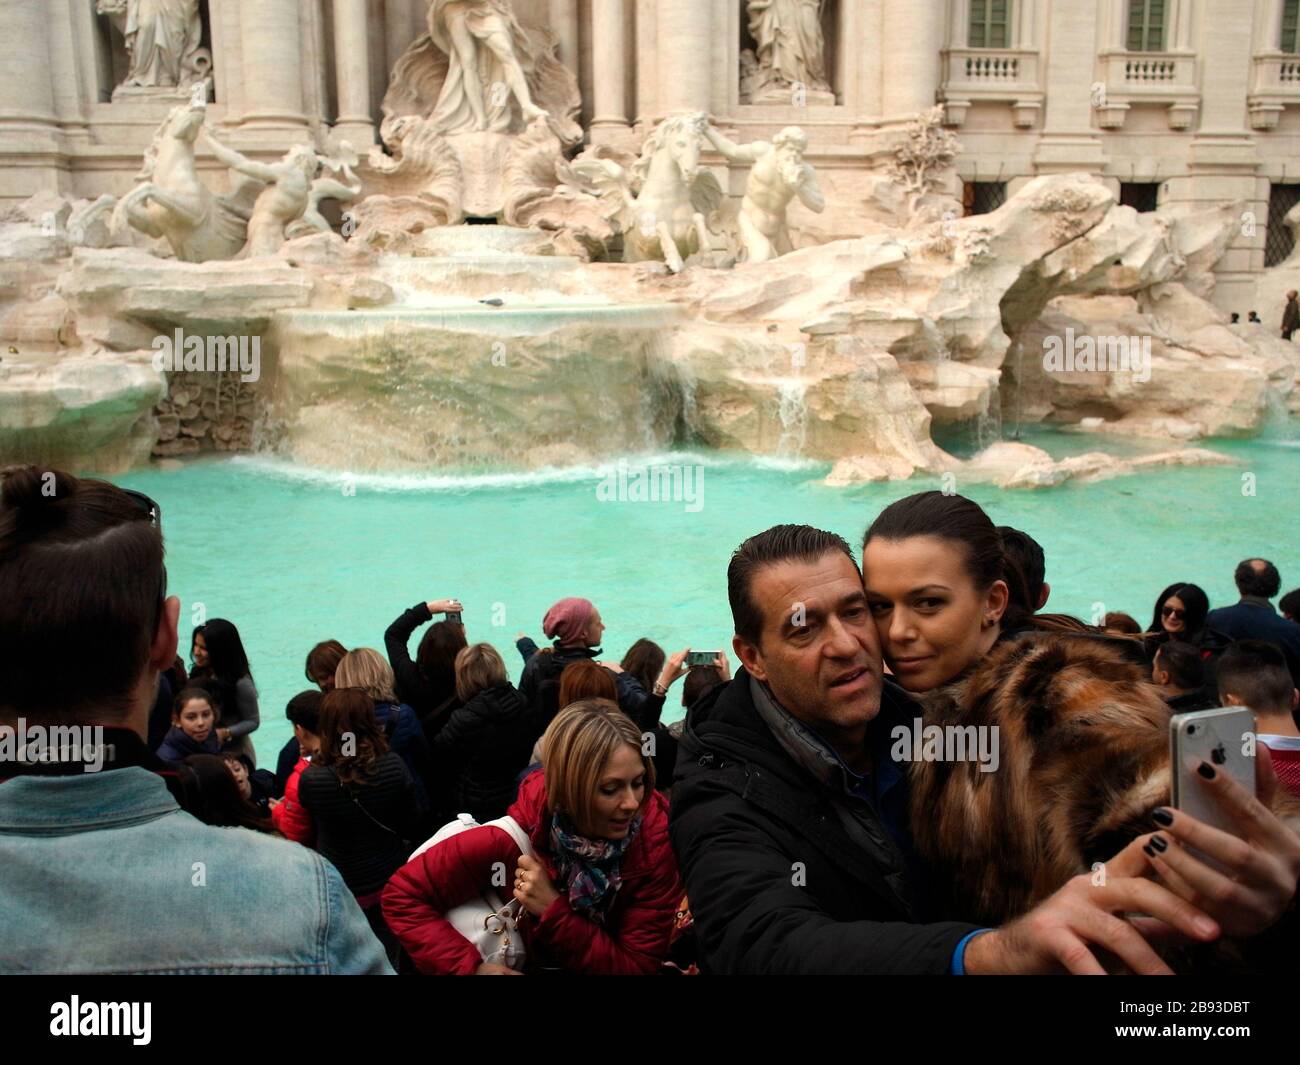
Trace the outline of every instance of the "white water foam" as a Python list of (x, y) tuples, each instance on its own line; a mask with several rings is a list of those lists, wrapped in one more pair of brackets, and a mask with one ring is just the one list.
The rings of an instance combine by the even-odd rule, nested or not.
[(255, 474), (338, 490), (343, 484), (379, 492), (458, 492), (499, 489), (516, 490), (548, 485), (598, 481), (618, 471), (620, 462), (632, 468), (668, 466), (699, 466), (709, 469), (756, 469), (779, 472), (801, 473), (829, 469), (828, 463), (805, 459), (764, 456), (732, 456), (690, 452), (669, 452), (629, 455), (596, 464), (561, 467), (544, 467), (529, 471), (509, 471), (490, 473), (413, 472), (409, 473), (366, 473), (301, 466), (290, 461), (267, 456), (245, 455), (234, 456), (228, 461)]

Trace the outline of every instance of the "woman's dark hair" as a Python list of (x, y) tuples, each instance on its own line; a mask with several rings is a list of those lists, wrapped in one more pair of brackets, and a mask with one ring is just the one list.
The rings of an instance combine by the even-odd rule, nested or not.
[(367, 783), (373, 774), (376, 762), (389, 748), (383, 730), (376, 719), (373, 700), (361, 689), (337, 689), (323, 695), (320, 706), (319, 727), (320, 749), (312, 764), (333, 769), (338, 780), (345, 785)]
[(919, 537), (929, 537), (959, 545), (962, 551), (965, 571), (981, 593), (1001, 579), (1009, 589), (1009, 602), (1001, 620), (1002, 630), (1007, 631), (1029, 625), (1038, 605), (1031, 599), (1025, 578), (1017, 562), (1006, 554), (998, 530), (980, 506), (967, 498), (938, 491), (929, 491), (908, 496), (886, 507), (865, 532), (863, 549), (874, 539), (898, 541)]
[[(161, 533), (142, 500), (104, 481), (77, 478), (60, 471), (24, 465), (0, 472), (0, 717), (23, 717), (42, 722), (72, 722), (91, 715), (101, 723), (116, 720), (129, 712), (162, 616), (167, 584)], [(76, 648), (76, 667), (68, 668), (68, 648)]]
[(424, 634), (417, 649), (416, 663), (422, 676), (435, 692), (435, 705), (455, 695), (456, 686), (455, 665), (456, 657), (461, 650), (468, 646), (464, 626), (453, 622), (441, 621), (431, 624)]
[(269, 819), (260, 816), (256, 807), (241, 796), (238, 785), (223, 756), (197, 753), (186, 758), (182, 764), (191, 772), (181, 775), (190, 777), (182, 782), (186, 793), (184, 807), (191, 814), (208, 825), (220, 827), (242, 827), (265, 832), (273, 830)]
[(683, 684), (682, 705), (689, 710), (701, 697), (718, 685), (725, 682), (721, 672), (715, 665), (699, 665), (690, 668), (685, 677)]
[(842, 552), (858, 571), (857, 563), (847, 542), (836, 534), (805, 525), (777, 525), (747, 539), (733, 552), (727, 571), (729, 604), (731, 608), (735, 633), (750, 643), (759, 645), (765, 619), (751, 594), (753, 581), (762, 569), (791, 560), (814, 562), (829, 553)]
[(1195, 644), (1199, 641), (1210, 607), (1207, 595), (1200, 587), (1194, 584), (1179, 582), (1168, 586), (1157, 599), (1154, 607), (1151, 632), (1164, 635), (1165, 631), (1162, 622), (1162, 609), (1169, 598), (1176, 596), (1181, 599), (1186, 609), (1183, 631), (1170, 637)]
[(317, 690), (306, 690), (292, 697), (286, 707), (286, 717), (292, 723), (314, 734), (318, 734), (320, 726), (320, 706), (325, 694)]
[(617, 704), (617, 687), (612, 673), (592, 660), (583, 658), (572, 662), (565, 666), (560, 676), (559, 693), (559, 706), (561, 710), (575, 702), (586, 699), (607, 699)]
[(246, 676), (252, 676), (243, 644), (235, 625), (227, 620), (216, 618), (209, 621), (202, 627), (212, 675), (220, 680), (233, 685)]
[(305, 666), (306, 679), (312, 683), (319, 683), (319, 677), (332, 677), (336, 671), (339, 663), (347, 653), (347, 649), (337, 640), (332, 639), (316, 644), (307, 655)]
[(220, 724), (221, 716), (221, 707), (216, 697), (211, 690), (202, 686), (194, 685), (182, 689), (173, 699), (172, 715), (174, 719), (178, 718), (185, 705), (190, 701), (196, 699), (201, 699), (207, 702), (213, 711), (214, 715), (214, 727)]
[(639, 682), (642, 688), (647, 692), (651, 691), (666, 661), (666, 654), (660, 646), (647, 638), (640, 638), (628, 649), (621, 662), (621, 667)]

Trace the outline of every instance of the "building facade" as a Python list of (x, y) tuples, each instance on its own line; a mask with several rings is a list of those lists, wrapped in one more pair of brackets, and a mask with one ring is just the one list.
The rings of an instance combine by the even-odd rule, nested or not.
[[(1140, 209), (1241, 201), (1243, 230), (1219, 265), (1218, 303), (1240, 309), (1261, 270), (1291, 253), (1291, 237), (1281, 218), (1300, 198), (1300, 0), (770, 0), (777, 16), (750, 0), (511, 0), (520, 22), (552, 30), (559, 57), (577, 76), (583, 99), (581, 122), (589, 141), (632, 148), (665, 114), (701, 110), (739, 141), (768, 137), (788, 124), (803, 127), (828, 196), (828, 212), (806, 226), (817, 240), (861, 232), (864, 178), (885, 168), (902, 128), (917, 113), (940, 103), (962, 146), (956, 169), (967, 211), (989, 210), (1037, 174), (1084, 170), (1106, 178), (1122, 201)], [(71, 197), (119, 196), (131, 187), (155, 130), (173, 107), (201, 92), (226, 143), (250, 154), (276, 155), (295, 143), (375, 145), (390, 70), (425, 30), (429, 0), (0, 0), (0, 199), (15, 201), (47, 188)], [(716, 157), (709, 160), (736, 196), (743, 191), (745, 174)]]

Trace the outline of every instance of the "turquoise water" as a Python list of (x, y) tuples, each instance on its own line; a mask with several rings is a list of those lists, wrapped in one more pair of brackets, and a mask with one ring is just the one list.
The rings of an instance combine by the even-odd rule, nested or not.
[[(171, 592), (181, 598), (183, 655), (195, 606), (238, 624), (261, 695), (263, 726), (255, 736), (260, 762), (267, 763), (291, 733), (282, 711), (289, 697), (308, 686), (303, 673), (305, 654), (318, 641), (335, 637), (349, 647), (382, 647), (383, 630), (401, 611), (419, 601), (455, 596), (463, 600), (468, 638), (495, 643), (513, 669), (521, 665), (512, 644), (521, 629), (541, 640), (540, 621), (548, 605), (562, 596), (583, 595), (598, 603), (606, 624), (606, 657), (617, 659), (636, 638), (647, 635), (670, 650), (731, 648), (725, 572), (730, 552), (747, 536), (780, 522), (804, 522), (837, 531), (855, 545), (880, 507), (911, 492), (939, 486), (933, 480), (832, 490), (818, 483), (830, 466), (690, 454), (653, 460), (703, 465), (702, 503), (601, 501), (597, 489), (604, 471), (594, 469), (502, 477), (357, 477), (303, 470), (253, 456), (197, 461), (176, 470), (148, 469), (119, 478), (117, 482), (150, 494), (162, 505)], [(1051, 609), (1089, 618), (1098, 602), (1147, 622), (1157, 592), (1177, 579), (1201, 583), (1216, 607), (1236, 600), (1231, 571), (1241, 558), (1258, 554), (1276, 561), (1287, 589), (1300, 585), (1300, 553), (1294, 535), (1300, 513), (1300, 422), (1290, 421), (1253, 440), (1209, 444), (1239, 461), (1238, 467), (1170, 469), (1093, 484), (1015, 493), (985, 486), (956, 487), (985, 506), (995, 521), (1024, 529), (1045, 545)], [(1140, 451), (1151, 446), (1039, 432), (1024, 438), (1060, 456), (1086, 450)], [(1243, 495), (1243, 472), (1255, 475), (1255, 495)], [(682, 716), (675, 687), (665, 719)]]

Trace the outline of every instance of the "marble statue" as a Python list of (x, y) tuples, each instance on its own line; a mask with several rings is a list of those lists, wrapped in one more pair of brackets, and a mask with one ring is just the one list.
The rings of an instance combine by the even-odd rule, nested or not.
[(638, 160), (628, 170), (609, 158), (573, 162), (572, 171), (595, 187), (610, 207), (610, 212), (624, 236), (624, 262), (664, 261), (673, 273), (681, 272), (689, 255), (711, 248), (706, 217), (718, 209), (725, 197), (717, 178), (699, 166), (709, 120), (703, 112), (667, 118), (648, 137)]
[(251, 186), (245, 182), (237, 183), (231, 196), (216, 197), (200, 179), (195, 158), (195, 143), (207, 113), (203, 103), (193, 103), (174, 107), (160, 127), (146, 153), (144, 167), (137, 178), (141, 183), (119, 201), (112, 216), (115, 230), (126, 224), (151, 237), (167, 240), (176, 258), (190, 263), (234, 258), (246, 242), (248, 211), (260, 186)]
[(799, 127), (789, 127), (781, 131), (770, 141), (758, 141), (738, 146), (709, 125), (705, 135), (717, 150), (731, 162), (752, 164), (738, 218), (741, 242), (744, 250), (743, 261), (754, 263), (768, 262), (794, 250), (788, 229), (787, 208), (796, 197), (813, 212), (820, 213), (825, 210), (825, 198), (812, 166), (804, 162), (803, 156), (807, 148), (807, 136)]
[(360, 193), (360, 187), (346, 162), (330, 161), (331, 169), (342, 170), (352, 181), (352, 185), (343, 185), (331, 178), (318, 179), (324, 160), (308, 145), (295, 145), (276, 163), (258, 163), (219, 142), (209, 127), (206, 132), (211, 149), (218, 160), (238, 173), (260, 182), (265, 186), (254, 205), (247, 229), (247, 242), (236, 258), (244, 259), (275, 255), (289, 238), (306, 233), (332, 230), (317, 209), (320, 200), (326, 198), (355, 199)]
[(757, 45), (746, 81), (746, 94), (753, 103), (771, 97), (788, 97), (793, 89), (799, 88), (808, 93), (830, 94), (825, 65), (825, 42), (821, 21), (823, 0), (748, 0), (749, 31)]
[(201, 47), (202, 25), (198, 0), (98, 0), (97, 12), (107, 16), (122, 33), (130, 59), (130, 67), (122, 88), (165, 89), (184, 88), (205, 79), (211, 67), (211, 55)]
[(525, 125), (548, 114), (534, 103), (525, 72), (525, 63), (531, 70), (535, 65), (528, 40), (506, 0), (432, 0), (427, 17), (432, 41), (448, 58), (448, 70), (430, 121), (442, 133), (492, 130), (503, 133), (512, 125), (511, 100), (517, 101)]
[[(584, 134), (577, 120), (582, 105), (576, 77), (556, 58), (556, 36), (547, 28), (520, 22), (508, 0), (430, 0), (427, 32), (411, 44), (394, 66), (382, 107), (381, 141), (369, 156), (364, 229), (377, 240), (388, 241), (381, 232), (407, 212), (416, 233), (441, 218), (454, 225), (467, 217), (492, 218), (516, 226), (538, 201), (553, 194), (567, 151), (580, 143)], [(546, 215), (559, 225), (565, 206), (554, 200)], [(410, 214), (406, 208), (418, 203), (426, 206)]]
[(354, 170), (359, 160), (352, 145), (347, 140), (339, 143), (339, 156), (332, 158), (324, 158), (320, 160), (322, 171), (329, 171), (339, 175), (343, 180), (324, 174), (312, 182), (308, 197), (308, 204), (300, 218), (286, 227), (286, 236), (291, 239), (314, 234), (334, 232), (328, 220), (320, 213), (319, 206), (324, 199), (333, 199), (343, 203), (353, 202), (361, 196), (363, 185)]

